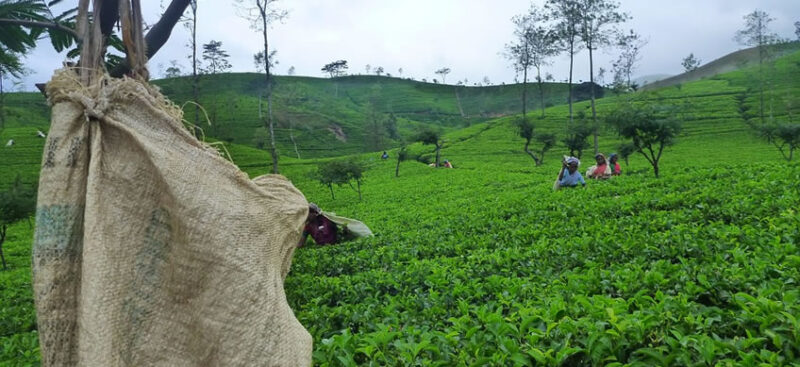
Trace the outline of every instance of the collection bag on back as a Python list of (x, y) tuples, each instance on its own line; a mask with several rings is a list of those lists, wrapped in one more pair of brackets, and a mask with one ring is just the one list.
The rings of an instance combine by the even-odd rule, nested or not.
[(242, 366), (246, 365), (289, 366), (311, 365), (311, 336), (296, 319), (285, 298), (283, 284), (308, 211), (307, 199), (281, 175), (262, 176), (252, 182), (243, 172), (193, 137), (182, 124), (180, 110), (144, 81), (103, 77), (88, 86), (80, 82), (74, 69), (58, 70), (46, 89), (52, 109), (52, 123), (45, 146), (40, 178), (33, 250), (34, 289), (43, 366), (85, 365), (90, 366)]

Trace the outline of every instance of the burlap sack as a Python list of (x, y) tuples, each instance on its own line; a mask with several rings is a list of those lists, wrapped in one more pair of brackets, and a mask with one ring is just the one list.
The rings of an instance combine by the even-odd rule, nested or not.
[(45, 366), (85, 365), (90, 366), (310, 366), (312, 341), (287, 304), (282, 284), (308, 211), (304, 196), (281, 176), (263, 176), (254, 181), (191, 136), (180, 123), (180, 111), (147, 84), (129, 79), (105, 79), (90, 88), (81, 86), (72, 70), (57, 71), (47, 90), (52, 109), (52, 123), (44, 151), (39, 189), (33, 257), (34, 286), (42, 360)]

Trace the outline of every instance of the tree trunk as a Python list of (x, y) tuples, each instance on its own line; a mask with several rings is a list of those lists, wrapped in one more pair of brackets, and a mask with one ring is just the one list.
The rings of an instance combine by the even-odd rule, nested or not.
[(7, 226), (8, 225), (4, 225), (0, 226), (0, 260), (2, 260), (3, 271), (7, 269), (7, 267), (3, 252), (3, 244), (6, 236)]
[(333, 189), (332, 184), (330, 184), (328, 185), (332, 198), (333, 199), (335, 200), (334, 192)]
[(530, 139), (526, 139), (526, 143), (524, 147), (524, 151), (534, 160), (536, 166), (542, 165), (541, 164), (540, 159), (537, 157), (536, 157), (534, 153), (529, 149)]
[(4, 75), (1, 70), (0, 73), (0, 130), (4, 129), (5, 123), (4, 102), (4, 96), (3, 83)]
[(395, 176), (398, 177), (399, 177), (399, 170), (401, 159), (400, 161), (399, 156), (397, 161), (396, 168)]
[(594, 153), (596, 156), (599, 152), (598, 129), (596, 112), (595, 97), (595, 91), (593, 79), (593, 55), (591, 41), (588, 46), (590, 66), (590, 81), (591, 99), (591, 103), (593, 123), (594, 149)]
[(357, 180), (357, 189), (359, 197), (359, 201), (363, 200), (362, 199), (362, 193), (361, 189), (360, 180)]
[(523, 119), (525, 118), (526, 114), (527, 91), (527, 63), (523, 71), (523, 80), (522, 101), (522, 111)]
[[(271, 94), (272, 93), (268, 92), (267, 97), (267, 113), (269, 130), (270, 134), (271, 153), (272, 159), (273, 171), (274, 175), (279, 173), (278, 166), (278, 153), (276, 147), (275, 141), (274, 124), (272, 116), (271, 99)], [(270, 87), (267, 88), (270, 89)]]
[(436, 159), (435, 157), (436, 168), (439, 168), (440, 166), (440, 151), (441, 145), (437, 144), (436, 147)]
[(201, 125), (200, 119), (199, 90), (199, 76), (197, 72), (196, 43), (196, 1), (192, 1), (192, 29), (191, 33), (192, 57), (192, 81), (194, 108), (194, 132), (196, 137), (200, 138), (201, 134), (199, 126)]
[(545, 116), (545, 106), (544, 97), (543, 84), (540, 71), (540, 67), (537, 66), (537, 79), (539, 87), (540, 100), (541, 106), (541, 117), (544, 118)]
[(759, 75), (760, 73), (759, 79), (760, 99), (760, 103), (759, 110), (761, 123), (763, 124), (765, 123), (764, 112), (764, 78), (762, 65), (760, 63), (759, 68)]
[(268, 107), (267, 116), (267, 125), (270, 135), (270, 147), (272, 159), (273, 173), (277, 174), (279, 173), (278, 164), (278, 156), (275, 143), (274, 130), (274, 123), (272, 118), (271, 101), (272, 84), (271, 81), (270, 66), (268, 42), (267, 4), (267, 1), (256, 1), (257, 5), (259, 9), (262, 23), (264, 44), (265, 68), (266, 77), (265, 78)]
[(574, 41), (570, 41), (570, 49), (569, 53), (570, 57), (569, 76), (568, 89), (568, 95), (569, 115), (569, 119), (571, 125), (573, 122), (573, 92), (572, 88), (573, 72), (574, 48)]
[(298, 159), (301, 159), (298, 148), (297, 149), (297, 144), (293, 136), (293, 125), (290, 120), (289, 132), (290, 138), (290, 140), (293, 144), (296, 155)]
[[(166, 42), (170, 36), (173, 28), (179, 21), (186, 8), (190, 5), (190, 0), (172, 0), (159, 20), (150, 29), (145, 37), (146, 51), (146, 55), (147, 59), (151, 59)], [(109, 16), (114, 13), (115, 18), (109, 18), (103, 17), (103, 23), (107, 29), (102, 34), (109, 34), (118, 17), (118, 11), (113, 11), (116, 6), (114, 1), (106, 1), (111, 8), (108, 12)], [(121, 77), (130, 71), (130, 66), (127, 58), (126, 58), (109, 73), (112, 77)], [(106, 14), (105, 9), (100, 14)]]
[(659, 169), (658, 162), (653, 162), (653, 166), (654, 172), (656, 178), (659, 178)]

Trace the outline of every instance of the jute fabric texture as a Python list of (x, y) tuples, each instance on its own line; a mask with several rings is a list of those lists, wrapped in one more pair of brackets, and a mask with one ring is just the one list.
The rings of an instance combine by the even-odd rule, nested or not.
[(73, 69), (58, 70), (46, 89), (52, 109), (52, 123), (44, 150), (38, 196), (36, 229), (33, 250), (34, 293), (43, 366), (310, 366), (312, 341), (287, 304), (283, 284), (308, 211), (307, 199), (286, 179), (274, 174), (251, 180), (241, 171), (191, 135), (182, 124), (180, 111), (149, 84), (131, 79), (100, 78), (90, 86), (82, 85)]

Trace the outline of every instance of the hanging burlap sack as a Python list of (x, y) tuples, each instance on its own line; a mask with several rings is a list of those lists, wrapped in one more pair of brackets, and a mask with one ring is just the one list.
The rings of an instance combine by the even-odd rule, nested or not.
[(33, 250), (34, 289), (43, 366), (131, 366), (296, 366), (311, 365), (311, 337), (295, 318), (286, 301), (283, 284), (309, 208), (304, 196), (281, 176), (263, 176), (254, 181), (197, 140), (181, 124), (180, 111), (146, 83), (131, 79), (102, 78), (86, 87), (72, 69), (59, 70), (48, 85), (48, 97), (52, 107), (52, 124), (45, 146), (39, 186), (36, 229)]

